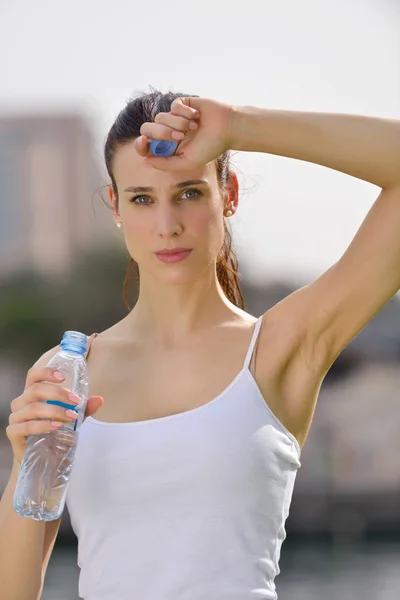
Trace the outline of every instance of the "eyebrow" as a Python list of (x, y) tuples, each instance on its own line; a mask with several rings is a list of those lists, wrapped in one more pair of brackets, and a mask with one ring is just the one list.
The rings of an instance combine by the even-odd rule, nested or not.
[[(180, 189), (193, 185), (208, 185), (208, 181), (201, 179), (194, 179), (192, 180), (184, 181), (176, 184), (174, 187)], [(131, 186), (124, 189), (124, 192), (132, 192), (137, 193), (152, 192), (155, 190), (151, 187), (135, 186)]]

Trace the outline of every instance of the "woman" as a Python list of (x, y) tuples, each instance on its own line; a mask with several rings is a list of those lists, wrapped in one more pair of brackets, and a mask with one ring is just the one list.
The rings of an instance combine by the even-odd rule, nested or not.
[[(137, 303), (125, 318), (107, 330), (91, 337), (88, 354), (91, 382), (91, 392), (68, 490), (67, 503), (79, 544), (80, 594), (85, 600), (213, 600), (276, 599), (274, 578), (279, 572), (279, 557), (301, 451), (309, 430), (322, 381), (338, 354), (400, 288), (400, 122), (357, 116), (281, 111), (227, 105), (203, 98), (154, 92), (130, 100), (111, 128), (105, 145), (105, 160), (111, 180), (109, 191), (114, 220), (124, 233), (127, 249), (138, 266), (141, 286)], [(345, 254), (322, 277), (287, 297), (258, 319), (244, 311), (226, 220), (238, 210), (238, 181), (229, 164), (229, 149), (276, 154), (316, 163), (365, 180), (383, 189)], [(10, 506), (27, 433), (52, 430), (51, 420), (66, 419), (62, 408), (38, 402), (50, 398), (66, 399), (67, 390), (55, 384), (54, 372), (45, 366), (56, 351), (56, 347), (44, 355), (29, 372), (24, 393), (13, 401), (7, 434), (14, 449), (14, 470), (2, 501), (2, 533), (12, 539), (0, 561), (4, 581), (15, 596), (24, 588), (17, 573), (29, 573), (39, 594), (60, 523), (33, 523), (13, 513)], [(151, 139), (180, 141), (176, 154), (167, 158), (153, 157), (148, 148)]]

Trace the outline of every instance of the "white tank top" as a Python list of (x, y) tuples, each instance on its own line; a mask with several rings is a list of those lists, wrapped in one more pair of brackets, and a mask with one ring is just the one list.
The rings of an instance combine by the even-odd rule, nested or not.
[(79, 595), (85, 600), (234, 600), (277, 599), (274, 580), (279, 571), (279, 559), (297, 471), (300, 466), (300, 447), (293, 435), (281, 424), (268, 407), (249, 368), (251, 359), (262, 321), (261, 317), (257, 322), (242, 370), (225, 390), (205, 405), (179, 414), (134, 423), (105, 423), (88, 416), (82, 425), (67, 494), (67, 504), (73, 529), (78, 539)]

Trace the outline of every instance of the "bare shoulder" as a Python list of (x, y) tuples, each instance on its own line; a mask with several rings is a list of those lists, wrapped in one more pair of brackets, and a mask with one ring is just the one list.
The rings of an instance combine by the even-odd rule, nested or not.
[(310, 316), (310, 312), (304, 302), (304, 297), (301, 293), (295, 292), (264, 313), (257, 353), (255, 377), (262, 393), (273, 413), (298, 441), (301, 448), (304, 444), (312, 422), (321, 386), (328, 370), (325, 359), (322, 355), (318, 359), (318, 352), (311, 344), (307, 320)]

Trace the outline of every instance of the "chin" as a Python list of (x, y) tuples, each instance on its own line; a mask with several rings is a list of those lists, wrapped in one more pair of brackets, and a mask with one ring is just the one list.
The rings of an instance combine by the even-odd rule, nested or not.
[[(190, 285), (205, 277), (208, 280), (215, 270), (215, 264), (209, 255), (202, 260), (190, 261), (184, 261), (174, 264), (165, 264), (161, 263), (148, 265), (148, 271), (144, 266), (142, 269), (143, 276), (146, 277), (146, 271), (152, 279), (157, 281), (164, 285), (171, 286), (181, 286)], [(139, 274), (141, 269), (139, 265)]]
[(155, 272), (153, 271), (154, 276), (161, 282), (166, 285), (179, 286), (191, 285), (205, 277), (208, 280), (215, 268), (213, 262), (204, 261), (196, 261), (196, 264), (184, 263), (184, 262), (173, 265), (163, 265)]
[(192, 283), (197, 280), (199, 275), (198, 273), (194, 273), (192, 269), (186, 269), (179, 267), (168, 268), (168, 272), (160, 273), (157, 274), (157, 278), (165, 284), (173, 286), (178, 286), (187, 285)]

